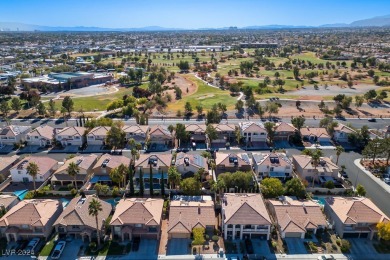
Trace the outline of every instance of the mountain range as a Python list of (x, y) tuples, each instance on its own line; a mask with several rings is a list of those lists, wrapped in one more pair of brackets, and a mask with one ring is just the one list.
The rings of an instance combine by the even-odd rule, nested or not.
[[(43, 26), (39, 25), (35, 25), (13, 22), (0, 22), (0, 31), (69, 31), (98, 31), (102, 32), (107, 31), (166, 31), (189, 30), (227, 30), (233, 27), (213, 28), (200, 28), (196, 29), (176, 28), (169, 28), (157, 26), (151, 26), (136, 28), (113, 28), (91, 27), (78, 26), (74, 27)], [(367, 19), (359, 20), (348, 24), (344, 23), (326, 24), (318, 26), (292, 25), (280, 25), (276, 24), (272, 25), (248, 26), (237, 28), (238, 29), (283, 29), (306, 28), (344, 28), (367, 27), (385, 27), (390, 26), (390, 14), (385, 16), (380, 16)]]

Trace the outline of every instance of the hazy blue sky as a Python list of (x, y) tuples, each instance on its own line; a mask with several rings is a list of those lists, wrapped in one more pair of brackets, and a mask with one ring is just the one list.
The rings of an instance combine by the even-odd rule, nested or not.
[(390, 14), (390, 0), (0, 0), (1, 22), (19, 22), (39, 25), (62, 26), (92, 26), (116, 28), (152, 26), (156, 25), (166, 27), (191, 28), (259, 25), (274, 24), (297, 25), (318, 25), (330, 23), (349, 23), (356, 20)]

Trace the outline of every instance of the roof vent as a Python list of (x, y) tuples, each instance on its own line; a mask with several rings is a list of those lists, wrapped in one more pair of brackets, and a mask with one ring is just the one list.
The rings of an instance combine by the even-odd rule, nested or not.
[(105, 159), (102, 164), (101, 166), (104, 168), (106, 167), (110, 160), (109, 158), (107, 159)]
[(83, 160), (82, 157), (80, 160), (79, 158), (76, 162), (76, 165), (80, 165)]
[(189, 166), (190, 162), (188, 157), (185, 157), (184, 160), (185, 165), (188, 166)]
[(19, 164), (17, 168), (19, 169), (23, 169), (24, 167), (28, 162), (28, 160), (24, 160), (23, 162)]

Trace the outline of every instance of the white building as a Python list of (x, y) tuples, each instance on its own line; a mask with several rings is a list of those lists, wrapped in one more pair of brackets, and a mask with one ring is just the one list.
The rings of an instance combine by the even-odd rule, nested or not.
[(267, 139), (267, 132), (262, 123), (258, 122), (241, 122), (239, 123), (239, 127), (241, 134), (241, 135), (244, 139), (246, 143), (257, 142), (261, 142), (266, 143)]
[(246, 238), (250, 239), (259, 238), (265, 238), (269, 240), (272, 223), (262, 197), (260, 194), (241, 194), (225, 193), (225, 194), (222, 200), (222, 231), (224, 235), (224, 239), (233, 239), (231, 240), (239, 239), (241, 240)]
[(73, 145), (74, 146), (82, 146), (84, 142), (84, 134), (86, 130), (86, 128), (82, 127), (65, 127), (65, 128), (58, 130), (57, 131), (55, 135), (56, 140), (60, 142), (63, 146)]
[(31, 126), (21, 126), (11, 125), (3, 128), (0, 132), (0, 146), (7, 145), (13, 145), (16, 143), (25, 142), (27, 133), (31, 130)]
[(88, 145), (105, 145), (105, 141), (107, 136), (107, 132), (111, 129), (111, 127), (105, 126), (100, 126), (93, 128), (87, 135), (87, 141)]
[(33, 182), (33, 177), (28, 173), (27, 168), (30, 162), (36, 163), (39, 169), (38, 173), (35, 179), (36, 182), (43, 182), (49, 178), (52, 174), (58, 167), (58, 162), (50, 157), (40, 156), (30, 156), (23, 159), (17, 164), (12, 168), (10, 170), (11, 177), (13, 182)]
[(252, 153), (253, 163), (253, 168), (259, 182), (265, 177), (270, 177), (284, 179), (287, 177), (291, 177), (293, 169), (291, 161), (287, 158), (286, 154), (282, 153)]
[(52, 144), (52, 140), (54, 139), (54, 135), (55, 129), (50, 126), (47, 125), (43, 126), (39, 126), (28, 133), (26, 137), (27, 144), (30, 145), (39, 146), (44, 147)]

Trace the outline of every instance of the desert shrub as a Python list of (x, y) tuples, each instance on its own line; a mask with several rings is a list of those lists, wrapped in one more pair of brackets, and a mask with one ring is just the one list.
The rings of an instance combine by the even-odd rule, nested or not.
[(340, 248), (343, 253), (349, 252), (349, 251), (351, 247), (351, 245), (349, 241), (344, 239), (341, 240), (341, 244)]

